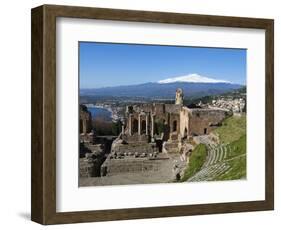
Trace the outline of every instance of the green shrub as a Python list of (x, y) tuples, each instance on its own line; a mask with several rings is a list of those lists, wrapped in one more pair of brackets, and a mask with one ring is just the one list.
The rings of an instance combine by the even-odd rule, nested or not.
[(189, 163), (187, 167), (181, 180), (181, 181), (185, 181), (187, 180), (196, 173), (200, 170), (204, 163), (206, 159), (207, 155), (207, 147), (203, 144), (199, 144), (194, 150), (191, 155), (190, 158)]

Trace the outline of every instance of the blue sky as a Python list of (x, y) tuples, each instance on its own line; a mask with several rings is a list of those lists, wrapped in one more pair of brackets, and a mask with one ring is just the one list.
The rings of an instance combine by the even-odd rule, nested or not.
[(209, 48), (199, 47), (186, 47), (170, 46), (148, 45), (124, 44), (85, 42), (79, 42), (79, 64), (80, 88), (96, 88), (121, 85), (129, 85), (150, 82), (156, 82), (163, 79), (181, 76), (195, 73), (210, 78), (230, 81), (234, 83), (242, 84), (246, 84), (246, 49), (240, 49)]

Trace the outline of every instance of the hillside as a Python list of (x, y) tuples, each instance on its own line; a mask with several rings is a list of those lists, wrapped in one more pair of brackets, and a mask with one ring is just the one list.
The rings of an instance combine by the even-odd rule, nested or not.
[(167, 83), (163, 84), (150, 82), (151, 83), (147, 83), (135, 85), (119, 86), (99, 88), (87, 89), (80, 89), (80, 96), (96, 96), (109, 97), (107, 96), (116, 97), (134, 97), (155, 98), (170, 99), (175, 97), (175, 93), (176, 89), (180, 88), (183, 90), (185, 97), (202, 97), (204, 96), (221, 94), (235, 90), (243, 87), (242, 85), (227, 83), (206, 83), (184, 82), (177, 82)]
[[(207, 148), (207, 157), (197, 157), (202, 155), (202, 144), (198, 145), (193, 152), (190, 158), (189, 166), (184, 173), (182, 180), (191, 182), (200, 181), (212, 181), (227, 180), (246, 179), (246, 116), (244, 115), (240, 117), (231, 117), (226, 119), (221, 127), (217, 128), (214, 132), (215, 135), (219, 136), (220, 140), (220, 143), (216, 145), (212, 144), (204, 143)], [(195, 171), (193, 165), (198, 165), (197, 169)]]
[(240, 117), (238, 116), (233, 116), (226, 119), (222, 124), (222, 126), (217, 128), (214, 132), (214, 134), (218, 136), (221, 144), (228, 144), (239, 139), (241, 136), (246, 135), (246, 115), (244, 115)]

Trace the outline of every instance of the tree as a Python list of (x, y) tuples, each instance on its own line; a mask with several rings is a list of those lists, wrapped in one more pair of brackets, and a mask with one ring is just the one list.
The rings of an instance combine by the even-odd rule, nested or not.
[(117, 121), (112, 123), (112, 134), (115, 136), (117, 136), (121, 133), (122, 129), (122, 125), (123, 125), (120, 119), (118, 120)]

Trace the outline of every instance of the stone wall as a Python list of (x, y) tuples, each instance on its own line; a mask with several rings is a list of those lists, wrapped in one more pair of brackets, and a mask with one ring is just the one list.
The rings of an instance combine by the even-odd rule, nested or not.
[(133, 113), (134, 112), (138, 113), (142, 112), (155, 114), (158, 115), (168, 113), (179, 113), (182, 106), (183, 105), (169, 104), (158, 103), (154, 103), (152, 104), (144, 104), (131, 106), (127, 106), (127, 107), (126, 111), (129, 112)]
[(165, 112), (165, 104), (154, 104), (154, 106), (153, 111), (154, 109), (153, 113), (157, 115), (164, 114)]
[(126, 135), (128, 134), (122, 135), (122, 141), (123, 139), (126, 143), (130, 144), (128, 143), (133, 143), (137, 142), (142, 143), (148, 143), (149, 141), (149, 136), (145, 135), (138, 135), (138, 133), (134, 133), (133, 135)]
[(168, 113), (174, 113), (179, 114), (182, 107), (182, 105), (170, 104), (165, 104), (165, 111)]
[(180, 132), (180, 125), (181, 121), (180, 119), (180, 115), (176, 113), (171, 113), (169, 117), (169, 135), (170, 133), (169, 138), (171, 140), (178, 140), (178, 135)]
[(91, 177), (92, 173), (92, 171), (93, 165), (90, 163), (84, 158), (80, 158), (79, 163), (79, 177)]
[(101, 166), (105, 159), (105, 148), (104, 144), (103, 144), (102, 144), (80, 143), (80, 149), (79, 170), (79, 176), (82, 177), (99, 177), (100, 175), (100, 170)]
[(120, 159), (110, 159), (108, 158), (103, 164), (101, 168), (102, 176), (106, 176), (115, 175), (121, 173), (130, 173), (139, 172), (154, 171), (158, 171), (159, 169), (160, 164), (162, 163), (163, 159), (159, 160), (152, 160), (147, 158), (141, 159), (143, 158)]
[(100, 175), (100, 169), (102, 164), (104, 160), (103, 161), (102, 157), (95, 156), (91, 154), (87, 156), (79, 159), (79, 176), (82, 177), (99, 177)]
[(221, 123), (229, 114), (228, 110), (220, 109), (189, 109), (189, 115), (188, 113), (189, 124), (188, 135), (194, 136), (201, 135), (209, 134), (210, 132), (216, 128), (221, 125)]
[(79, 114), (80, 120), (79, 125), (80, 133), (85, 133), (83, 134), (90, 133), (92, 130), (92, 120), (91, 113), (88, 111), (86, 106), (84, 105), (80, 105), (79, 110)]
[(137, 152), (137, 153), (141, 154), (144, 153), (148, 154), (151, 153), (158, 152), (157, 148), (155, 143), (141, 143), (137, 142), (129, 144), (124, 144), (116, 142), (114, 143), (113, 143), (111, 151), (113, 153), (132, 153), (132, 154)]
[[(126, 128), (124, 132), (127, 136), (127, 142), (141, 141), (145, 138), (136, 138), (135, 135), (139, 136), (144, 135), (152, 137), (162, 135), (164, 136), (164, 140), (167, 140), (172, 137), (177, 137), (180, 131), (180, 112), (182, 105), (169, 104), (157, 103), (152, 104), (148, 104), (129, 106), (126, 108), (127, 113), (126, 118), (127, 116)], [(171, 137), (170, 132), (172, 135)]]

